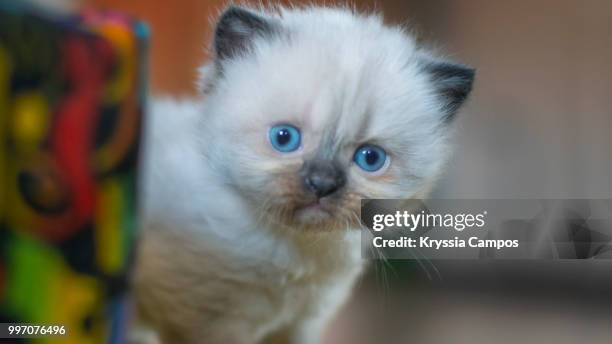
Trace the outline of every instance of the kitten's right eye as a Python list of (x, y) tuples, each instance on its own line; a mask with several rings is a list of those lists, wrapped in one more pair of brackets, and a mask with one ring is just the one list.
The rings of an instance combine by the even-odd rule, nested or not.
[(299, 148), (301, 143), (301, 135), (299, 129), (293, 126), (286, 124), (278, 125), (271, 128), (269, 132), (269, 139), (273, 147), (278, 151), (285, 153), (293, 152)]

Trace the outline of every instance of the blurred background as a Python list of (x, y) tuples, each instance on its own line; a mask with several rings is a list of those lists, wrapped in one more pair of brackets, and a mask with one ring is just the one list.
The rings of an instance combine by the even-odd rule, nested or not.
[[(475, 89), (458, 120), (458, 151), (433, 196), (444, 198), (612, 198), (612, 2), (604, 0), (466, 1), (363, 0), (355, 2), (358, 9), (382, 11), (390, 23), (405, 24), (414, 29), (426, 43), (442, 49), (448, 56), (479, 69)], [(394, 261), (387, 264), (374, 264), (349, 303), (329, 330), (327, 343), (611, 343), (612, 334), (612, 263), (604, 261), (532, 261), (404, 262)], [(195, 70), (207, 57), (205, 51), (211, 35), (211, 22), (226, 2), (213, 0), (91, 0), (86, 4), (125, 11), (148, 21), (153, 31), (152, 60), (152, 89), (154, 93), (186, 97), (195, 95)]]

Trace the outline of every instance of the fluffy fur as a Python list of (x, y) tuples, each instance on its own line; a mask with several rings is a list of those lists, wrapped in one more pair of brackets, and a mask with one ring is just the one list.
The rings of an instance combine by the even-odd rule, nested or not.
[[(257, 11), (233, 7), (223, 13), (216, 28), (214, 61), (203, 69), (201, 83), (204, 96), (198, 101), (156, 101), (147, 124), (143, 192), (143, 230), (135, 282), (140, 319), (158, 331), (164, 343), (256, 343), (273, 338), (282, 343), (317, 343), (325, 325), (349, 295), (351, 287), (364, 266), (360, 255), (359, 208), (361, 198), (406, 198), (423, 196), (445, 163), (452, 117), (471, 89), (473, 70), (436, 59), (416, 45), (414, 39), (399, 28), (385, 26), (379, 16), (360, 15), (344, 9), (316, 8)], [(331, 196), (318, 199), (305, 187), (300, 172), (312, 159), (333, 160), (346, 176), (346, 185)], [(267, 137), (270, 126), (287, 122), (302, 130), (302, 146), (295, 152), (283, 155), (273, 149)], [(355, 149), (366, 142), (385, 148), (390, 158), (383, 170), (367, 174), (352, 162)]]

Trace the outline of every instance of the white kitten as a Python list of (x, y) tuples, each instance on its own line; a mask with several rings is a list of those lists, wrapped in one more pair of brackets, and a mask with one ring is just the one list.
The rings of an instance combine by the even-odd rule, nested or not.
[(256, 343), (272, 337), (283, 343), (317, 343), (326, 323), (348, 296), (363, 266), (360, 251), (359, 215), (361, 198), (406, 198), (423, 196), (445, 162), (452, 117), (470, 92), (474, 70), (432, 58), (430, 54), (417, 47), (413, 39), (399, 28), (384, 26), (379, 16), (362, 16), (343, 9), (315, 8), (261, 11), (232, 7), (225, 11), (216, 26), (214, 62), (202, 70), (203, 100), (190, 102), (157, 101), (147, 124), (143, 194), (143, 230), (135, 283), (140, 318), (158, 330), (164, 343)]

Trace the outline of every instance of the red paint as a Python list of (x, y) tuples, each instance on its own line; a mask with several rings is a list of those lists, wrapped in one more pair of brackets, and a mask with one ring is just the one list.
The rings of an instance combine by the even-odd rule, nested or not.
[(66, 37), (63, 48), (62, 65), (69, 88), (67, 95), (61, 100), (54, 117), (54, 124), (50, 134), (51, 151), (60, 172), (71, 193), (71, 204), (66, 213), (55, 219), (45, 219), (42, 228), (42, 236), (52, 240), (62, 240), (74, 233), (89, 221), (93, 221), (96, 205), (97, 187), (91, 161), (93, 154), (95, 130), (104, 89), (104, 77), (107, 73), (112, 61), (113, 53), (109, 45), (101, 40), (73, 35)]

